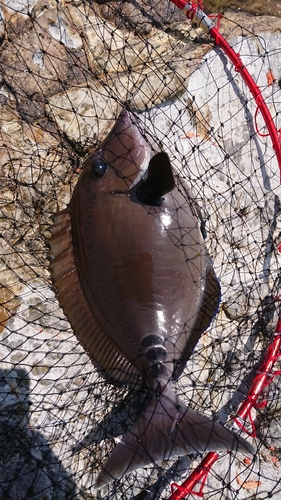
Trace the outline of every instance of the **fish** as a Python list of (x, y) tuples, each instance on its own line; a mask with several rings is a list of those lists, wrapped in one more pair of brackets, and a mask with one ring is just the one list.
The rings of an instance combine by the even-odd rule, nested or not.
[(154, 153), (141, 132), (136, 117), (127, 110), (123, 110), (109, 134), (94, 153), (86, 160), (68, 206), (54, 216), (54, 224), (50, 227), (49, 254), (51, 275), (58, 294), (58, 300), (78, 339), (94, 363), (98, 364), (107, 378), (108, 383), (127, 384), (131, 388), (148, 388), (150, 393), (149, 401), (136, 420), (128, 429), (100, 470), (94, 487), (100, 488), (120, 477), (148, 464), (186, 454), (211, 451), (236, 450), (249, 455), (254, 453), (254, 449), (248, 442), (219, 423), (189, 408), (174, 392), (172, 383), (181, 376), (189, 358), (200, 337), (210, 324), (219, 307), (221, 292), (204, 240), (205, 230), (202, 216), (191, 190), (184, 179), (174, 172), (168, 154), (163, 151)]

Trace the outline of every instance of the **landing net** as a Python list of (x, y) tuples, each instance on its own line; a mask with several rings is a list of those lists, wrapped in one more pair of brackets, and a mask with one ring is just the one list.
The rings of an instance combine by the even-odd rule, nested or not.
[[(280, 498), (280, 473), (281, 425), (279, 344), (274, 344), (280, 330), (278, 321), (280, 285), (280, 174), (277, 156), (281, 105), (280, 49), (281, 45), (280, 18), (229, 11), (214, 25), (239, 57), (258, 86), (277, 134), (273, 143), (255, 97), (231, 62), (201, 25), (195, 29), (180, 9), (168, 2), (112, 3), (77, 1), (69, 2), (3, 1), (0, 24), (1, 46), (0, 53), (1, 187), (0, 332), (1, 354), (0, 377), (0, 500), (49, 499), (119, 499), (142, 500), (175, 498), (179, 494), (216, 500)], [(95, 368), (78, 342), (58, 303), (50, 277), (46, 243), (51, 216), (69, 202), (86, 157), (107, 134), (124, 106), (138, 117), (141, 130), (152, 147), (168, 152), (176, 173), (186, 178), (201, 208), (207, 231), (206, 243), (222, 288), (222, 300), (219, 312), (193, 352), (183, 375), (174, 385), (176, 392), (190, 407), (211, 418), (216, 418), (245, 437), (250, 434), (257, 449), (256, 459), (246, 459), (242, 454), (222, 453), (207, 465), (207, 474), (196, 476), (195, 484), (183, 491), (179, 487), (202, 462), (204, 456), (188, 456), (151, 464), (119, 479), (99, 493), (94, 490), (95, 479), (100, 468), (145, 402), (146, 394), (108, 384)], [(238, 413), (256, 382), (260, 389), (248, 412)], [(256, 376), (266, 374), (263, 381)]]

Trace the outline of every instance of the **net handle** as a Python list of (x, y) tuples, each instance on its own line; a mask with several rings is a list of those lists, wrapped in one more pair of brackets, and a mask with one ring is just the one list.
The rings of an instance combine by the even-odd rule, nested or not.
[[(257, 403), (258, 398), (263, 395), (264, 388), (270, 383), (275, 375), (280, 375), (280, 371), (273, 372), (273, 367), (277, 360), (281, 355), (281, 308), (279, 308), (279, 315), (275, 331), (275, 336), (265, 352), (261, 365), (244, 400), (240, 406), (236, 414), (232, 419), (236, 424), (250, 435), (256, 437), (254, 420), (251, 416), (251, 411), (253, 407), (259, 407)], [(202, 461), (183, 483), (179, 485), (175, 483), (170, 484), (172, 492), (167, 500), (184, 500), (188, 495), (192, 494), (200, 497), (204, 497), (203, 489), (212, 466), (219, 458), (218, 452), (209, 452)], [(238, 420), (238, 416), (243, 422), (249, 417), (252, 430), (250, 434), (242, 423)], [(265, 407), (268, 401), (264, 400), (261, 407)], [(199, 491), (193, 489), (200, 483)]]
[(270, 136), (272, 141), (272, 145), (275, 152), (279, 168), (280, 178), (281, 183), (281, 130), (277, 130), (274, 121), (262, 95), (261, 90), (252, 77), (243, 63), (239, 53), (235, 52), (233, 48), (228, 43), (215, 26), (212, 20), (203, 11), (202, 3), (185, 2), (185, 0), (171, 0), (176, 6), (182, 10), (195, 28), (201, 27), (205, 33), (211, 35), (215, 42), (225, 53), (234, 65), (235, 69), (242, 77), (253, 96), (257, 105), (257, 111), (259, 110), (263, 117)]

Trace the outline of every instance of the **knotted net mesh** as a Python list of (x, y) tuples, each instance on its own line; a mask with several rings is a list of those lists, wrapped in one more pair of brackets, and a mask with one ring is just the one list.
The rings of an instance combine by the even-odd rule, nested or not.
[[(125, 386), (115, 387), (104, 380), (80, 345), (60, 307), (50, 278), (47, 242), (52, 215), (67, 206), (86, 158), (107, 134), (123, 106), (133, 112), (148, 143), (168, 153), (175, 171), (187, 180), (202, 211), (207, 233), (206, 243), (222, 288), (222, 298), (219, 311), (193, 352), (182, 377), (172, 385), (188, 406), (246, 435), (231, 419), (246, 395), (263, 355), (273, 338), (278, 314), (280, 219), (280, 174), (272, 143), (252, 95), (230, 61), (202, 30), (195, 30), (180, 10), (167, 1), (113, 2), (69, 1), (53, 2), (7, 0), (2, 2), (0, 63), (1, 183), (0, 338), (1, 342), (0, 395), (0, 500), (47, 499), (167, 499), (171, 493), (170, 482), (181, 483), (201, 460), (200, 455), (186, 456), (151, 464), (119, 479), (101, 491), (94, 491), (95, 479), (102, 465), (147, 400), (146, 391), (134, 392)], [(205, 499), (253, 499), (278, 498), (281, 490), (279, 464), (281, 444), (280, 386), (278, 373), (262, 391), (259, 399), (267, 404), (252, 411), (256, 432), (257, 457), (248, 460), (240, 453), (223, 453), (209, 472), (204, 489)], [(259, 86), (277, 128), (281, 127), (280, 18), (253, 15), (228, 10), (220, 22), (220, 30), (241, 58)]]

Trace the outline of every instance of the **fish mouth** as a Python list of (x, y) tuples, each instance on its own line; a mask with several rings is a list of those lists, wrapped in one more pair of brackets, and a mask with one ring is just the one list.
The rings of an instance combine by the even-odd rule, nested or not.
[[(139, 172), (135, 179), (127, 190), (114, 190), (109, 192), (109, 194), (120, 194), (127, 195), (133, 192), (138, 185), (143, 179), (148, 169), (149, 164), (151, 157), (151, 149), (149, 145), (145, 140), (139, 128), (138, 121), (136, 117), (129, 111), (123, 108), (119, 115), (117, 122), (120, 122), (126, 125), (135, 127), (138, 131), (139, 136), (146, 144), (145, 148), (150, 152), (147, 156), (147, 161), (145, 165)], [(140, 147), (144, 147), (144, 143), (143, 145)]]
[(118, 120), (119, 122), (119, 120), (125, 124), (131, 124), (132, 122), (132, 115), (128, 110), (124, 109), (123, 109), (120, 114)]
[(121, 122), (126, 125), (132, 125), (138, 129), (140, 135), (144, 136), (144, 134), (142, 134), (140, 126), (141, 124), (141, 122), (138, 117), (128, 110), (124, 109), (123, 108), (118, 117), (117, 122)]

